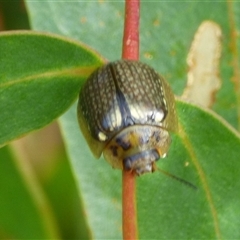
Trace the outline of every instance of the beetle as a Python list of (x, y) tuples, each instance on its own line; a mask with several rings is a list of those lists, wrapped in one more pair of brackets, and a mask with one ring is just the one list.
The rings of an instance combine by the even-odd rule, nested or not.
[(169, 132), (173, 131), (177, 131), (178, 126), (175, 108), (175, 101), (174, 96), (170, 87), (163, 77), (158, 74), (153, 68), (144, 63), (138, 61), (122, 60), (112, 62), (108, 63), (94, 71), (87, 80), (80, 91), (77, 111), (79, 125), (88, 144), (95, 157), (98, 158), (103, 154), (105, 159), (115, 168), (134, 172), (138, 175), (149, 172), (155, 171), (155, 163), (158, 159), (166, 157), (171, 141)]

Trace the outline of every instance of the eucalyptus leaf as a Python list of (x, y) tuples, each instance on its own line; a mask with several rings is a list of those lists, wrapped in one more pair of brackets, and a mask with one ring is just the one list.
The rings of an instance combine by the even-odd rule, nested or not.
[(51, 122), (65, 111), (75, 100), (77, 96), (82, 82), (97, 66), (101, 65), (102, 59), (95, 53), (82, 44), (63, 38), (44, 33), (35, 33), (30, 31), (12, 32), (1, 33), (0, 38), (0, 47), (1, 51), (0, 58), (0, 123), (0, 147), (8, 142), (32, 131), (40, 128)]
[(240, 238), (240, 232), (238, 226), (240, 223), (238, 217), (240, 213), (239, 202), (240, 194), (237, 189), (240, 187), (239, 172), (240, 140), (240, 135), (222, 119), (212, 112), (201, 109), (198, 107), (179, 101), (177, 105), (180, 129), (179, 133), (173, 137), (173, 142), (167, 159), (160, 160), (158, 164), (159, 167), (179, 177), (188, 181), (196, 186), (197, 190), (191, 188), (172, 179), (169, 179), (157, 172), (152, 175), (144, 176), (138, 179), (138, 206), (140, 235), (142, 239), (148, 238), (175, 239), (236, 239)]
[[(195, 106), (178, 101), (177, 107), (181, 129), (178, 135), (173, 135), (172, 145), (168, 157), (158, 162), (158, 167), (196, 185), (197, 191), (173, 179), (167, 177), (158, 172), (147, 174), (137, 178), (137, 199), (140, 239), (197, 239), (201, 238), (206, 239), (236, 239), (240, 237), (239, 224), (239, 200), (240, 194), (238, 190), (240, 186), (239, 174), (240, 138), (238, 133), (226, 124), (224, 120), (209, 111), (205, 111)], [(86, 208), (87, 219), (92, 230), (93, 239), (121, 238), (121, 196), (121, 171), (112, 169), (102, 158), (95, 161), (80, 132), (76, 131), (78, 127), (74, 105), (61, 119), (64, 136), (66, 143)]]

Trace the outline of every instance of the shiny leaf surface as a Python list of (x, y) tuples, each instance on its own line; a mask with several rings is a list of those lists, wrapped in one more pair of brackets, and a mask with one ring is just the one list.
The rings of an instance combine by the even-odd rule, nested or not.
[(62, 38), (48, 34), (41, 34), (28, 31), (21, 32), (17, 32), (2, 33), (0, 36), (0, 47), (1, 51), (0, 60), (1, 63), (0, 68), (0, 122), (4, 124), (0, 124), (0, 146), (29, 132), (40, 128), (51, 122), (66, 110), (73, 102), (77, 96), (82, 82), (95, 68), (101, 64), (100, 58), (94, 53), (81, 44)]

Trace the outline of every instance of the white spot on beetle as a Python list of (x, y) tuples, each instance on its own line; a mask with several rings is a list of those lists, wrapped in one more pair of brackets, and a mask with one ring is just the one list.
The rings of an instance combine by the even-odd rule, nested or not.
[(155, 122), (161, 122), (163, 120), (164, 116), (164, 112), (163, 111), (159, 111), (155, 113)]
[(167, 155), (165, 152), (161, 157), (161, 158), (165, 158)]
[(104, 141), (107, 140), (107, 136), (102, 132), (99, 132), (98, 135), (98, 137), (100, 141)]

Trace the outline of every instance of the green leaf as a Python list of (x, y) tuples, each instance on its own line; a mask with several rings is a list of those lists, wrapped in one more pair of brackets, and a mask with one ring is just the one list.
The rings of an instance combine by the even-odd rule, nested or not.
[(0, 146), (31, 131), (41, 128), (52, 121), (65, 111), (75, 100), (78, 94), (81, 83), (102, 61), (95, 53), (79, 43), (56, 36), (24, 31), (26, 32), (16, 32), (2, 33), (0, 36), (0, 47), (1, 51), (0, 60), (1, 63), (0, 68), (0, 123)]
[[(16, 163), (10, 152), (10, 150), (7, 146), (0, 149), (0, 207), (1, 211), (0, 224), (0, 239), (30, 239), (34, 237), (38, 239), (57, 238), (58, 236), (57, 230), (52, 227), (50, 222), (43, 222), (49, 219), (49, 215), (46, 219), (40, 212), (44, 212), (46, 210), (45, 199), (41, 199), (41, 204), (39, 205), (33, 200), (32, 196), (29, 191), (22, 178), (21, 173), (19, 173), (19, 168), (16, 168)], [(35, 193), (37, 191), (35, 188)], [(39, 208), (41, 209), (39, 212)]]
[[(46, 194), (50, 202), (56, 218), (58, 222), (58, 227), (61, 234), (62, 239), (90, 239), (88, 228), (86, 224), (84, 212), (79, 194), (78, 193), (75, 180), (72, 174), (70, 163), (66, 156), (65, 149), (62, 149), (62, 151), (58, 151), (58, 156), (54, 157), (57, 162), (56, 167), (52, 170), (52, 174), (43, 183), (43, 187)], [(51, 165), (53, 161), (49, 161)], [(44, 171), (49, 170), (49, 167)], [(49, 160), (55, 159), (53, 157)], [(35, 236), (33, 234), (32, 238)]]
[[(199, 237), (207, 239), (231, 239), (236, 239), (240, 237), (238, 217), (240, 213), (240, 205), (239, 200), (240, 194), (238, 190), (240, 186), (239, 174), (240, 136), (230, 127), (226, 126), (225, 122), (210, 111), (204, 111), (198, 107), (178, 101), (177, 107), (181, 130), (179, 134), (174, 136), (171, 148), (167, 158), (158, 162), (159, 167), (188, 181), (197, 186), (198, 191), (165, 176), (158, 172), (147, 174), (137, 178), (137, 199), (139, 222), (140, 239), (198, 239)], [(75, 105), (61, 119), (62, 127), (66, 143), (85, 205), (85, 209), (90, 227), (92, 229), (93, 239), (121, 238), (121, 171), (113, 170), (103, 159), (95, 160), (87, 147), (82, 147), (86, 144), (80, 132), (76, 131), (78, 125), (75, 116)]]
[(157, 238), (166, 239), (199, 239), (200, 237), (204, 239), (236, 239), (240, 238), (240, 233), (238, 226), (240, 222), (238, 218), (240, 211), (239, 200), (240, 194), (237, 189), (240, 187), (239, 172), (240, 140), (240, 135), (225, 123), (225, 121), (212, 112), (182, 102), (178, 102), (177, 107), (180, 125), (180, 129), (179, 134), (173, 137), (173, 142), (167, 159), (159, 161), (158, 166), (163, 169), (196, 185), (198, 189), (196, 191), (191, 188), (166, 177), (157, 172), (151, 175), (141, 177), (138, 181), (138, 205), (140, 237), (151, 239)]
[(0, 210), (1, 214), (0, 219), (0, 239), (89, 239), (88, 228), (85, 221), (83, 211), (76, 186), (66, 154), (63, 145), (58, 137), (56, 124), (52, 124), (41, 131), (37, 131), (11, 144), (10, 147), (4, 147), (0, 149)]

